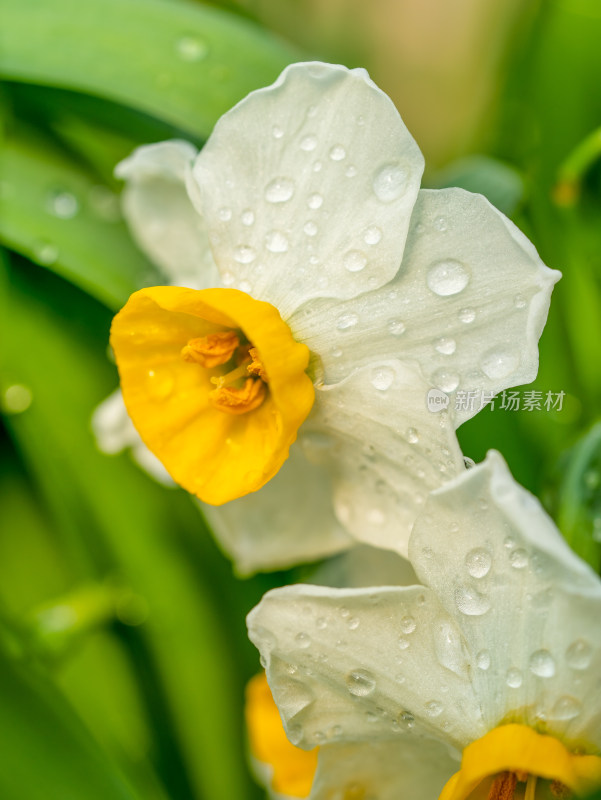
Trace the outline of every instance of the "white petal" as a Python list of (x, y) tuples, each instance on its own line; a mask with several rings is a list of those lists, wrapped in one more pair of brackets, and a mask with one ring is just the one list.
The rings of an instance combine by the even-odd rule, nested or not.
[(245, 575), (262, 570), (272, 570), (319, 559), (348, 548), (354, 543), (334, 516), (330, 475), (325, 467), (308, 463), (301, 449), (296, 444), (291, 447), (289, 458), (274, 478), (259, 491), (217, 507), (200, 504), (219, 543), (234, 561), (238, 572)]
[(424, 166), (421, 154), (390, 99), (374, 85), (365, 71), (318, 63), (289, 65), (274, 85), (253, 93), (220, 119), (192, 169), (219, 268), (226, 285), (233, 285), (275, 305), (284, 317), (310, 297), (351, 297), (391, 280), (401, 260), (411, 214)]
[(457, 627), (432, 593), (423, 587), (395, 587), (339, 590), (316, 586), (298, 585), (270, 591), (248, 617), (249, 636), (261, 652), (268, 680), (291, 742), (308, 749), (327, 742), (393, 738), (402, 732), (428, 733), (456, 745), (462, 745), (485, 732), (468, 677), (468, 666)]
[(407, 542), (416, 516), (421, 512), (427, 493), (464, 469), (463, 459), (456, 440), (453, 426), (445, 411), (435, 414), (428, 411), (426, 404), (427, 385), (417, 369), (396, 361), (387, 361), (360, 369), (340, 383), (318, 389), (313, 413), (301, 429), (300, 444), (318, 454), (328, 464), (333, 475), (334, 501), (337, 516), (354, 537), (365, 543), (394, 550), (402, 555), (407, 555)]
[(395, 280), (384, 287), (356, 299), (335, 305), (329, 300), (300, 309), (289, 321), (295, 336), (322, 357), (327, 382), (338, 380), (358, 365), (371, 362), (376, 356), (418, 360), (431, 385), (453, 396), (458, 390), (479, 392), (473, 407), (456, 411), (458, 423), (476, 414), (482, 392), (492, 393), (533, 380), (538, 368), (538, 341), (547, 315), (551, 291), (560, 274), (543, 265), (530, 241), (483, 197), (457, 189), (421, 191), (416, 204), (401, 268)]
[(115, 169), (116, 176), (127, 181), (122, 197), (124, 215), (139, 246), (153, 262), (163, 269), (170, 283), (195, 288), (205, 288), (219, 283), (219, 277), (214, 264), (204, 221), (194, 208), (186, 190), (186, 175), (197, 152), (195, 146), (182, 141), (169, 141), (138, 148)]
[(462, 477), (432, 494), (423, 516), (417, 522), (410, 543), (410, 557), (419, 577), (436, 592), (444, 606), (457, 620), (469, 645), (474, 683), (488, 727), (508, 719), (535, 725), (545, 720), (548, 730), (572, 741), (584, 738), (590, 744), (601, 745), (601, 581), (586, 564), (574, 555), (536, 499), (514, 482), (499, 454), (491, 453), (483, 464), (467, 471)]
[(396, 740), (328, 745), (320, 749), (317, 769), (310, 800), (332, 800), (336, 798), (376, 798), (380, 800), (433, 800), (438, 797), (447, 780), (458, 770), (459, 765), (441, 742), (431, 738), (404, 736)]

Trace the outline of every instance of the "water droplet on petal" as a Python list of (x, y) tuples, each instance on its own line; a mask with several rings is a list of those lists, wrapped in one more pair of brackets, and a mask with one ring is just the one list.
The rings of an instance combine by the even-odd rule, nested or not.
[(288, 201), (293, 196), (295, 189), (295, 184), (293, 180), (285, 177), (279, 177), (270, 182), (266, 188), (265, 193), (266, 200), (272, 203), (282, 203)]
[(511, 668), (507, 671), (506, 678), (506, 683), (508, 687), (513, 688), (519, 688), (522, 684), (522, 673), (516, 668)]
[(493, 350), (484, 355), (481, 365), (483, 372), (491, 379), (501, 379), (507, 377), (515, 371), (519, 363), (519, 357), (515, 354), (507, 351), (497, 350)]
[(357, 173), (357, 169), (354, 165), (350, 165), (346, 170), (345, 173), (346, 177), (350, 178), (355, 177)]
[(400, 624), (401, 630), (406, 634), (410, 634), (416, 630), (417, 624), (414, 618), (410, 616), (406, 616), (401, 619)]
[(549, 678), (555, 674), (555, 662), (549, 650), (541, 649), (532, 654), (529, 661), (529, 667), (531, 672), (538, 677)]
[(344, 314), (339, 317), (336, 322), (336, 326), (338, 330), (347, 330), (353, 328), (357, 324), (358, 320), (358, 316), (355, 314)]
[(370, 381), (373, 386), (378, 390), (383, 392), (388, 390), (393, 383), (395, 378), (395, 374), (393, 369), (389, 367), (377, 367), (372, 370)]
[(364, 697), (369, 695), (375, 690), (376, 682), (372, 674), (366, 670), (358, 669), (350, 672), (346, 678), (346, 683), (349, 693), (355, 696)]
[(526, 567), (528, 563), (528, 555), (526, 550), (520, 548), (512, 551), (510, 555), (510, 563), (513, 568), (518, 569), (522, 569)]
[(309, 207), (314, 210), (318, 209), (322, 206), (323, 202), (323, 197), (318, 193), (313, 193), (308, 199), (307, 203)]
[(242, 245), (235, 248), (233, 257), (238, 263), (243, 264), (247, 264), (252, 262), (256, 259), (256, 254), (253, 248), (247, 245)]
[(343, 160), (346, 156), (346, 151), (344, 147), (340, 145), (336, 145), (330, 149), (329, 156), (331, 160), (338, 161)]
[(227, 271), (221, 274), (221, 280), (224, 287), (231, 287), (235, 282), (235, 275), (231, 272)]
[(470, 324), (475, 320), (476, 314), (474, 310), (469, 308), (465, 308), (460, 310), (458, 316), (459, 320), (465, 324)]
[(359, 627), (360, 623), (359, 619), (355, 617), (351, 617), (348, 622), (347, 625), (350, 630), (355, 630)]
[(524, 297), (519, 294), (515, 296), (514, 300), (514, 304), (516, 308), (521, 309), (527, 306), (527, 302)]
[(581, 670), (585, 670), (590, 666), (592, 659), (592, 648), (589, 642), (583, 639), (578, 639), (570, 644), (566, 651), (566, 662), (572, 669)]
[(569, 720), (579, 716), (582, 710), (582, 704), (577, 698), (566, 695), (559, 698), (555, 703), (550, 713), (550, 718), (558, 720)]
[(446, 355), (451, 355), (455, 352), (456, 348), (456, 341), (452, 338), (443, 337), (436, 340), (435, 345), (434, 345), (437, 352)]
[(468, 616), (479, 616), (488, 612), (491, 606), (487, 597), (477, 591), (466, 586), (459, 586), (455, 591), (454, 596), (456, 606), (461, 613)]
[(483, 650), (478, 652), (476, 656), (476, 662), (477, 666), (480, 670), (485, 671), (489, 669), (491, 662), (490, 652)]
[(447, 230), (447, 223), (444, 217), (439, 217), (435, 219), (433, 224), (435, 229), (441, 232), (443, 232)]
[(289, 247), (288, 240), (284, 234), (279, 231), (271, 231), (266, 236), (265, 243), (266, 241), (266, 248), (273, 253), (282, 253), (287, 252)]
[(490, 553), (486, 550), (482, 548), (473, 548), (466, 556), (465, 561), (468, 572), (472, 577), (479, 579), (487, 575), (491, 568), (492, 560)]
[(275, 139), (279, 139), (283, 137), (284, 136), (284, 132), (282, 128), (277, 125), (274, 125), (272, 129), (272, 134)]
[(377, 244), (381, 241), (382, 233), (381, 229), (376, 226), (370, 226), (365, 230), (364, 235), (364, 239), (365, 243), (369, 245), (373, 245)]
[(405, 324), (400, 320), (391, 320), (388, 324), (387, 328), (389, 333), (395, 336), (400, 336), (405, 332), (406, 328)]
[(429, 269), (426, 280), (429, 289), (434, 293), (440, 296), (449, 296), (454, 295), (462, 291), (468, 284), (470, 277), (469, 272), (465, 266), (458, 261), (451, 259), (435, 262)]
[(178, 39), (176, 43), (176, 52), (180, 59), (187, 62), (197, 62), (202, 60), (208, 55), (208, 45), (201, 39), (193, 35), (186, 35)]
[(232, 216), (232, 212), (230, 208), (224, 207), (218, 210), (218, 216), (220, 220), (225, 222), (230, 220)]
[(435, 371), (432, 376), (432, 381), (436, 387), (445, 392), (451, 392), (455, 390), (459, 384), (460, 379), (458, 373), (450, 372), (443, 368), (442, 368)]
[(311, 236), (315, 236), (317, 232), (317, 225), (313, 221), (309, 221), (304, 225), (303, 229), (306, 235)]
[(255, 219), (255, 215), (253, 211), (249, 209), (243, 211), (241, 217), (242, 224), (246, 226), (253, 226)]
[(443, 706), (440, 702), (432, 700), (426, 703), (425, 706), (425, 711), (428, 716), (433, 718), (438, 716), (444, 711)]
[(417, 444), (419, 441), (419, 434), (416, 428), (411, 427), (406, 430), (406, 437), (407, 441), (411, 444)]
[(367, 258), (363, 252), (356, 250), (351, 250), (344, 255), (343, 260), (344, 267), (350, 272), (358, 272), (364, 269), (367, 263)]
[(377, 198), (382, 202), (387, 203), (395, 201), (405, 193), (409, 176), (406, 170), (401, 167), (397, 164), (387, 164), (380, 168), (376, 173), (373, 179), (373, 188)]
[(311, 640), (308, 634), (303, 632), (299, 632), (295, 637), (295, 641), (298, 647), (304, 649), (308, 648), (311, 644)]
[(463, 676), (466, 668), (466, 660), (462, 644), (461, 639), (454, 625), (447, 620), (440, 620), (435, 627), (435, 640), (434, 638), (435, 651), (439, 662), (442, 666), (458, 675)]
[(303, 151), (307, 152), (311, 152), (316, 148), (317, 144), (317, 138), (313, 135), (307, 135), (302, 139), (300, 143), (300, 147)]

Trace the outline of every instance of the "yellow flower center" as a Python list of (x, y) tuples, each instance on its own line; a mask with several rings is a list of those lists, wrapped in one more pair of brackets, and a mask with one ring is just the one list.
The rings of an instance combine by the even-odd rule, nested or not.
[(305, 751), (291, 744), (286, 736), (279, 713), (266, 680), (265, 674), (261, 673), (249, 681), (246, 692), (246, 719), (251, 753), (258, 761), (272, 768), (271, 787), (274, 792), (289, 797), (306, 798), (310, 793), (317, 764), (318, 750)]
[(464, 749), (460, 770), (448, 781), (438, 800), (536, 800), (540, 798), (569, 798), (586, 794), (601, 784), (601, 757), (594, 755), (584, 755), (572, 753), (554, 736), (540, 734), (525, 725), (507, 724), (496, 728)]
[(113, 320), (111, 341), (119, 370), (124, 400), (131, 418), (145, 444), (160, 459), (175, 481), (207, 502), (218, 505), (258, 489), (277, 473), (314, 401), (314, 387), (305, 372), (309, 359), (308, 347), (293, 340), (290, 330), (273, 306), (234, 289), (195, 290), (175, 287), (155, 287), (136, 292)]

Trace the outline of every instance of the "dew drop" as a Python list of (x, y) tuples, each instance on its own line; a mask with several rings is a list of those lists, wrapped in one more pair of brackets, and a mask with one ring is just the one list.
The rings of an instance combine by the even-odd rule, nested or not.
[(344, 267), (350, 272), (358, 272), (364, 269), (367, 264), (367, 258), (363, 252), (356, 250), (350, 250), (345, 253), (343, 260)]
[(288, 251), (289, 243), (285, 235), (279, 231), (272, 231), (267, 234), (265, 239), (266, 247), (271, 253), (283, 253)]
[(435, 637), (434, 642), (436, 655), (440, 664), (447, 669), (460, 676), (464, 675), (466, 662), (461, 640), (459, 635), (453, 624), (446, 620), (440, 620), (435, 628)]
[(442, 217), (439, 217), (435, 219), (433, 224), (435, 229), (439, 231), (439, 232), (443, 232), (447, 230), (447, 224), (446, 220)]
[(317, 138), (313, 135), (308, 135), (303, 138), (300, 143), (300, 147), (303, 151), (307, 152), (311, 152), (316, 148), (317, 144)]
[(373, 386), (378, 390), (383, 392), (388, 390), (392, 385), (395, 378), (395, 374), (393, 369), (389, 367), (377, 367), (372, 370), (370, 381)]
[(415, 620), (412, 616), (406, 616), (401, 619), (400, 623), (400, 627), (403, 633), (408, 634), (412, 633), (416, 630), (417, 624)]
[(311, 236), (315, 236), (317, 232), (317, 225), (312, 221), (307, 221), (304, 226), (303, 229), (306, 235)]
[(559, 698), (555, 703), (550, 713), (551, 718), (559, 720), (569, 720), (579, 716), (582, 710), (582, 705), (579, 700), (572, 696), (564, 695)]
[(468, 616), (479, 616), (487, 613), (490, 609), (490, 603), (487, 597), (473, 589), (464, 586), (460, 586), (455, 590), (454, 597), (456, 606), (461, 613)]
[(357, 323), (359, 318), (356, 314), (344, 314), (339, 317), (336, 322), (336, 326), (338, 330), (348, 330), (354, 327)]
[(335, 161), (339, 161), (343, 160), (346, 156), (346, 151), (344, 147), (340, 145), (336, 145), (330, 149), (329, 155), (330, 159)]
[(270, 182), (266, 188), (265, 192), (265, 196), (268, 202), (275, 203), (282, 203), (288, 201), (293, 196), (295, 189), (295, 184), (293, 180), (285, 177), (279, 177)]
[(377, 244), (381, 241), (382, 233), (381, 229), (376, 226), (370, 226), (365, 230), (364, 235), (364, 239), (365, 243), (369, 245), (373, 245)]
[(351, 165), (346, 169), (345, 173), (346, 177), (347, 177), (351, 178), (356, 176), (357, 172), (357, 168), (355, 166)]
[(451, 392), (455, 390), (459, 384), (460, 379), (458, 375), (443, 368), (442, 368), (435, 371), (432, 376), (432, 381), (436, 387), (445, 392)]
[(307, 204), (310, 208), (314, 210), (318, 209), (322, 206), (323, 202), (323, 197), (319, 193), (315, 193), (310, 195), (308, 199)]
[(507, 671), (506, 678), (506, 683), (508, 687), (513, 688), (519, 688), (522, 684), (522, 674), (520, 670), (516, 668), (511, 668)]
[(247, 264), (252, 262), (256, 259), (256, 254), (253, 248), (247, 245), (242, 245), (235, 248), (233, 257), (238, 263), (243, 264)]
[(406, 432), (406, 437), (407, 441), (411, 444), (417, 444), (419, 441), (419, 435), (418, 430), (412, 427), (409, 427)]
[(313, 164), (313, 171), (316, 173), (320, 172), (323, 166), (322, 162), (319, 160)]
[(538, 677), (549, 678), (555, 674), (555, 663), (551, 654), (548, 650), (542, 649), (533, 653), (529, 660), (529, 667), (531, 672)]
[(471, 576), (478, 579), (482, 578), (488, 574), (490, 570), (492, 562), (492, 558), (488, 551), (482, 548), (474, 548), (465, 556), (465, 561), (468, 572)]
[(517, 309), (521, 309), (525, 307), (526, 307), (527, 303), (526, 299), (521, 295), (516, 295), (514, 299), (514, 304)]
[(284, 136), (284, 132), (282, 128), (275, 124), (272, 128), (272, 136), (276, 139), (280, 139)]
[(176, 52), (180, 59), (187, 62), (197, 62), (202, 60), (208, 55), (208, 45), (201, 39), (192, 35), (186, 35), (178, 39), (176, 43)]
[(410, 644), (410, 642), (406, 637), (402, 636), (400, 636), (398, 641), (398, 645), (401, 650), (405, 650), (409, 648)]
[(510, 563), (513, 568), (517, 569), (521, 569), (525, 568), (528, 564), (528, 555), (526, 550), (520, 548), (512, 551), (510, 555)]
[(357, 617), (353, 617), (348, 620), (348, 621), (347, 625), (350, 630), (355, 630), (359, 627), (360, 623), (360, 621)]
[(480, 670), (485, 671), (489, 669), (491, 662), (490, 652), (483, 650), (478, 652), (476, 656), (476, 662), (477, 666)]
[(442, 704), (437, 701), (433, 700), (425, 703), (425, 709), (426, 715), (432, 718), (438, 717), (443, 712), (444, 708)]
[(429, 289), (434, 293), (440, 296), (451, 296), (459, 293), (466, 287), (471, 276), (465, 266), (458, 261), (451, 259), (435, 262), (429, 269), (426, 280)]
[(227, 207), (223, 207), (218, 210), (218, 216), (220, 220), (225, 222), (229, 221), (232, 217), (232, 213), (231, 209)]
[(79, 210), (79, 202), (76, 196), (70, 192), (62, 190), (58, 190), (50, 193), (47, 203), (48, 211), (53, 215), (61, 219), (71, 219), (75, 217)]
[(248, 227), (253, 225), (255, 220), (255, 215), (253, 211), (249, 209), (247, 209), (242, 212), (241, 218), (242, 224)]
[(437, 339), (434, 345), (436, 351), (442, 354), (446, 355), (450, 355), (454, 353), (456, 349), (456, 341), (452, 338), (444, 337)]
[(29, 388), (20, 384), (14, 384), (5, 388), (2, 399), (2, 410), (9, 414), (17, 414), (22, 413), (28, 409), (32, 403), (33, 395)]
[(566, 662), (572, 669), (579, 670), (585, 670), (590, 666), (592, 659), (592, 648), (589, 642), (583, 639), (577, 639), (569, 645), (566, 651)]
[(307, 649), (311, 644), (311, 639), (308, 634), (303, 632), (299, 632), (295, 637), (295, 641), (298, 647), (303, 649)]
[(405, 324), (400, 320), (392, 320), (387, 324), (387, 329), (389, 333), (395, 336), (400, 336), (405, 332), (406, 328)]
[(380, 168), (376, 173), (373, 179), (373, 188), (377, 198), (384, 203), (389, 203), (398, 199), (405, 193), (409, 176), (406, 170), (402, 168), (397, 164), (387, 164)]
[(227, 271), (221, 274), (221, 281), (224, 287), (228, 287), (232, 286), (235, 282), (235, 275), (231, 272)]
[(375, 690), (376, 682), (372, 674), (366, 670), (358, 669), (350, 672), (346, 678), (346, 683), (349, 693), (355, 696), (362, 697), (370, 695)]
[(468, 308), (464, 308), (459, 311), (458, 317), (461, 322), (465, 324), (469, 324), (473, 322), (476, 316), (476, 312), (472, 309)]
[(491, 379), (499, 379), (507, 377), (514, 372), (519, 363), (519, 358), (516, 354), (504, 351), (493, 350), (484, 355), (481, 365), (483, 372)]

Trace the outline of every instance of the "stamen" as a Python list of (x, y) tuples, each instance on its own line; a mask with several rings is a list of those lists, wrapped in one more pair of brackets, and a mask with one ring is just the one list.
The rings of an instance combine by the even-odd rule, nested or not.
[(487, 800), (513, 800), (517, 783), (517, 776), (511, 772), (501, 772), (495, 779), (491, 787)]
[(259, 356), (257, 349), (254, 347), (250, 347), (249, 351), (249, 355), (252, 361), (247, 367), (247, 372), (251, 375), (260, 377), (263, 381), (268, 382), (267, 374)]
[(242, 388), (236, 388), (229, 386), (224, 386), (220, 385), (214, 390), (209, 393), (210, 400), (214, 407), (223, 412), (235, 415), (240, 415), (251, 411), (259, 407), (264, 400), (267, 392), (265, 383), (261, 380), (256, 380), (249, 377), (246, 380)]
[(229, 361), (240, 344), (239, 338), (234, 331), (224, 331), (211, 334), (204, 337), (192, 339), (185, 345), (181, 352), (181, 356), (185, 361), (197, 363), (206, 368), (211, 368), (222, 365)]
[(537, 780), (537, 776), (530, 774), (528, 778), (524, 796), (524, 800), (535, 800), (536, 788)]
[(559, 800), (569, 800), (573, 797), (572, 793), (569, 788), (557, 780), (551, 781), (550, 790), (552, 795)]
[(248, 377), (247, 364), (243, 363), (228, 373), (219, 377), (211, 377), (211, 383), (215, 384), (218, 389), (232, 384), (240, 379)]

